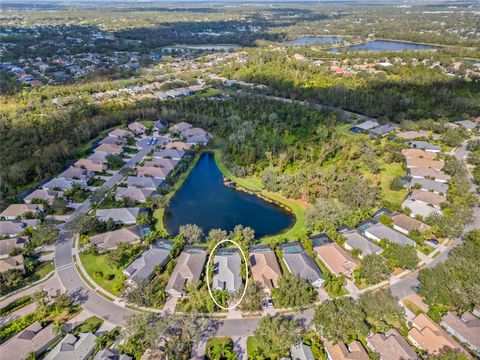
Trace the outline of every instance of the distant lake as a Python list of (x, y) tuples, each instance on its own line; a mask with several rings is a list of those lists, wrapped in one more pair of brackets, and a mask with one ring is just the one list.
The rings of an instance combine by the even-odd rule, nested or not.
[(343, 37), (321, 36), (305, 36), (292, 40), (286, 41), (285, 43), (297, 45), (309, 44), (320, 43), (334, 43), (343, 41), (344, 39)]
[(436, 46), (411, 43), (395, 41), (379, 40), (374, 40), (359, 44), (342, 47), (339, 47), (328, 49), (330, 52), (349, 51), (400, 51), (411, 50), (415, 51), (422, 50), (430, 50), (440, 48)]
[(295, 220), (294, 216), (283, 209), (256, 196), (225, 186), (223, 182), (223, 176), (216, 164), (212, 153), (203, 153), (187, 179), (174, 195), (165, 211), (164, 224), (167, 231), (171, 234), (177, 234), (180, 226), (186, 224), (195, 224), (201, 227), (206, 235), (210, 229), (219, 228), (229, 231), (239, 224), (253, 228), (257, 238), (282, 232), (292, 226)]

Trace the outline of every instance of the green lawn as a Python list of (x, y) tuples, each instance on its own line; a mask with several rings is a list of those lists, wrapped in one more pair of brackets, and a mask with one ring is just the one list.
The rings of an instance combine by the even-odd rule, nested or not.
[(417, 243), (417, 248), (418, 250), (426, 255), (430, 255), (435, 249), (435, 248), (427, 244), (422, 244), (424, 245), (418, 244)]
[(96, 178), (93, 178), (89, 180), (88, 183), (89, 186), (93, 186), (98, 187), (103, 186), (106, 181), (105, 180)]
[(247, 339), (247, 358), (249, 359), (253, 359), (253, 355), (255, 352), (258, 346), (257, 341), (255, 336), (249, 336)]
[(222, 344), (233, 341), (232, 340), (232, 339), (228, 337), (212, 337), (207, 340), (206, 347), (206, 353), (205, 360), (206, 360), (213, 359), (207, 355), (210, 353), (210, 349), (221, 344)]
[(99, 318), (95, 316), (90, 316), (92, 317), (87, 318), (84, 322), (75, 328), (73, 329), (72, 333), (75, 335), (80, 333), (89, 332), (95, 333), (101, 326), (104, 322), (103, 319)]
[[(89, 253), (80, 253), (80, 259), (87, 273), (93, 281), (101, 287), (112, 294), (117, 296), (121, 296), (121, 292), (124, 282), (124, 276), (122, 272), (123, 269), (119, 269), (110, 265), (106, 260), (107, 255), (105, 254), (94, 255)], [(106, 274), (110, 274), (114, 277), (110, 280), (103, 278)]]
[(400, 176), (405, 176), (406, 172), (405, 171), (400, 163), (392, 163), (390, 164), (382, 164), (381, 170), (379, 174), (381, 188), (384, 200), (397, 205), (401, 206), (407, 194), (407, 190), (394, 191), (389, 188), (390, 183), (395, 177)]
[(49, 274), (53, 271), (54, 271), (54, 266), (53, 261), (47, 261), (43, 262), (36, 268), (34, 272), (23, 279), (20, 286), (21, 287), (25, 286), (40, 280)]

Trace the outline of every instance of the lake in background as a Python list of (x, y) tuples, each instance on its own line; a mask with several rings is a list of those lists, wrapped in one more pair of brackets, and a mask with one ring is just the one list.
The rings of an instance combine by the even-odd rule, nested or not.
[(291, 40), (284, 42), (288, 44), (301, 45), (305, 44), (324, 43), (334, 43), (343, 41), (344, 39), (343, 37), (321, 36), (306, 36)]
[(195, 224), (201, 227), (206, 235), (210, 229), (219, 228), (229, 231), (239, 224), (253, 228), (257, 238), (282, 232), (292, 226), (295, 221), (294, 216), (283, 209), (256, 196), (225, 186), (223, 182), (223, 176), (216, 164), (212, 153), (203, 153), (188, 177), (172, 198), (165, 211), (164, 224), (167, 231), (171, 234), (177, 234), (181, 225), (188, 224)]
[(349, 51), (399, 51), (412, 50), (416, 51), (421, 50), (428, 50), (437, 49), (437, 46), (427, 45), (413, 43), (409, 43), (396, 41), (378, 40), (375, 40), (359, 44), (346, 46), (344, 47), (339, 47), (328, 49), (330, 52)]

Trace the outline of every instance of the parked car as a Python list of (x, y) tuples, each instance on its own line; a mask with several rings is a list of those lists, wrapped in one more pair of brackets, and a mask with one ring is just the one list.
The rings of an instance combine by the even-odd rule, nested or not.
[(435, 245), (439, 245), (439, 241), (437, 239), (431, 238), (433, 239), (429, 239), (428, 241)]
[(267, 302), (266, 300), (267, 306), (269, 308), (273, 308), (273, 300), (271, 298), (267, 298)]

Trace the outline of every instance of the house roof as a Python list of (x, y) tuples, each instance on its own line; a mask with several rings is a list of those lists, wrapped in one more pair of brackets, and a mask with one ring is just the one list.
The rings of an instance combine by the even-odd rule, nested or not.
[(89, 156), (88, 159), (91, 160), (99, 160), (104, 163), (106, 163), (107, 162), (106, 157), (108, 154), (109, 153), (101, 152), (95, 152)]
[(91, 178), (94, 175), (92, 171), (90, 170), (85, 169), (71, 166), (64, 171), (60, 174), (58, 176), (59, 178), (63, 178), (69, 180), (83, 180)]
[(411, 141), (407, 144), (413, 148), (422, 149), (426, 151), (440, 152), (441, 151), (441, 147), (436, 145), (434, 145), (426, 141)]
[(23, 200), (27, 202), (31, 201), (35, 199), (44, 200), (48, 202), (50, 204), (52, 204), (56, 196), (61, 197), (63, 196), (63, 192), (52, 190), (41, 189), (37, 189), (31, 193), (24, 198)]
[(264, 288), (269, 289), (274, 288), (277, 284), (278, 278), (282, 275), (281, 270), (274, 251), (270, 249), (264, 249), (250, 250), (250, 262), (252, 270), (252, 275), (254, 279), (262, 284)]
[(108, 135), (112, 137), (125, 137), (131, 134), (130, 132), (123, 129), (121, 129), (117, 128), (109, 133)]
[(129, 188), (134, 187), (143, 188), (153, 190), (157, 189), (163, 182), (163, 180), (161, 179), (149, 177), (143, 177), (129, 176), (127, 179), (127, 183)]
[(147, 128), (146, 126), (138, 122), (132, 122), (134, 123), (130, 123), (128, 126), (129, 129), (134, 132), (145, 132)]
[(192, 128), (182, 131), (182, 135), (185, 137), (200, 136), (208, 136), (208, 133), (204, 130), (200, 128)]
[(446, 181), (450, 180), (450, 176), (446, 174), (442, 171), (430, 168), (420, 167), (416, 168), (411, 168), (409, 169), (409, 173), (412, 177), (429, 178), (433, 179)]
[(103, 249), (108, 249), (116, 247), (118, 243), (131, 243), (135, 242), (140, 241), (141, 237), (140, 229), (135, 225), (116, 230), (99, 234), (91, 237), (90, 240), (91, 244)]
[(89, 159), (80, 159), (76, 162), (75, 162), (74, 166), (78, 168), (84, 168), (91, 171), (95, 171), (99, 172), (103, 171), (106, 167), (106, 166), (101, 160)]
[(415, 343), (429, 354), (433, 354), (438, 352), (445, 346), (464, 351), (440, 326), (435, 323), (425, 314), (421, 313), (414, 318), (411, 322), (413, 326), (408, 333), (409, 337), (414, 340)]
[(39, 322), (35, 322), (7, 341), (0, 345), (0, 353), (5, 359), (12, 360), (22, 360), (26, 358), (30, 352), (39, 352), (54, 341), (58, 336), (54, 330), (54, 326), (53, 324), (43, 327)]
[(115, 197), (116, 199), (123, 198), (129, 198), (136, 201), (140, 202), (144, 202), (146, 201), (148, 197), (152, 196), (154, 194), (154, 190), (147, 189), (135, 187), (126, 187), (128, 188), (121, 187), (117, 187), (116, 190)]
[(385, 239), (389, 242), (404, 246), (407, 245), (416, 246), (416, 242), (402, 234), (386, 226), (381, 223), (377, 223), (367, 228), (366, 233), (366, 236), (368, 236), (367, 234), (370, 234), (381, 240), (381, 239)]
[(193, 283), (199, 281), (204, 265), (206, 261), (207, 253), (206, 249), (202, 247), (192, 246), (190, 247), (185, 247), (178, 258), (177, 263), (167, 284), (165, 291), (168, 293), (172, 291), (175, 291), (179, 293), (183, 291), (186, 284)]
[(464, 312), (461, 317), (457, 316), (454, 312), (450, 312), (443, 316), (441, 324), (447, 329), (447, 331), (456, 336), (460, 335), (471, 347), (476, 349), (477, 353), (480, 353), (480, 320), (476, 316), (469, 312)]
[(414, 190), (410, 195), (411, 200), (419, 201), (436, 206), (438, 206), (442, 203), (447, 201), (446, 197), (435, 193), (430, 191), (420, 190)]
[(353, 249), (357, 249), (360, 250), (362, 255), (365, 256), (370, 254), (379, 253), (382, 251), (382, 248), (370, 241), (355, 230), (347, 230), (339, 232), (346, 238), (345, 244), (349, 246)]
[(407, 139), (423, 138), (421, 137), (425, 138), (429, 136), (429, 132), (427, 131), (405, 131), (407, 132), (403, 132), (396, 134), (396, 137), (403, 139)]
[(408, 148), (410, 149), (402, 149), (402, 155), (406, 158), (423, 158), (433, 160), (436, 158), (436, 153), (428, 152), (425, 151), (421, 149)]
[(171, 170), (173, 170), (176, 165), (177, 165), (179, 161), (168, 158), (155, 158), (149, 161), (145, 161), (144, 166), (149, 167), (159, 167)]
[(411, 182), (410, 183), (410, 187), (416, 187), (417, 184), (421, 186), (421, 189), (427, 190), (427, 191), (431, 190), (435, 192), (440, 193), (446, 194), (449, 188), (447, 184), (433, 180), (421, 178), (412, 178)]
[(137, 169), (137, 175), (140, 176), (149, 176), (161, 179), (165, 179), (169, 174), (172, 170), (171, 168), (167, 168), (151, 166), (147, 166), (145, 163), (145, 166), (139, 167)]
[(340, 341), (335, 344), (331, 341), (324, 341), (325, 348), (329, 355), (331, 359), (338, 360), (368, 360), (370, 359), (367, 352), (359, 341), (354, 341), (347, 346), (342, 342)]
[(101, 209), (96, 209), (96, 216), (99, 220), (106, 221), (109, 219), (111, 219), (116, 222), (123, 223), (135, 222), (141, 210), (138, 206), (134, 208), (123, 208)]
[(186, 130), (192, 128), (192, 125), (188, 123), (184, 122), (180, 122), (170, 127), (170, 130), (176, 132), (181, 132)]
[(428, 225), (416, 219), (401, 213), (400, 214), (396, 214), (390, 217), (393, 221), (393, 224), (409, 232), (415, 230), (421, 232), (419, 233), (423, 233), (431, 229), (432, 228)]
[(4, 211), (0, 213), (0, 217), (4, 217), (15, 218), (19, 216), (21, 216), (27, 213), (33, 213), (37, 214), (41, 212), (43, 212), (44, 207), (43, 204), (10, 204)]
[(22, 254), (18, 254), (20, 255), (12, 256), (2, 259), (0, 259), (0, 273), (2, 273), (9, 270), (23, 270), (24, 266), (24, 258)]
[(172, 242), (164, 239), (160, 239), (153, 244), (130, 264), (124, 271), (129, 276), (128, 281), (135, 282), (139, 279), (144, 280), (148, 280), (155, 269), (156, 266), (162, 266), (167, 261), (172, 248)]
[(132, 360), (133, 358), (125, 354), (118, 354), (117, 350), (107, 349), (103, 349), (98, 352), (93, 359), (94, 360)]
[(290, 355), (292, 359), (293, 360), (315, 360), (310, 346), (301, 343), (299, 344), (293, 345), (291, 349), (290, 350)]
[(21, 233), (29, 226), (34, 227), (39, 225), (41, 221), (40, 219), (29, 219), (27, 220), (23, 220), (19, 221), (15, 220), (9, 221), (11, 220), (5, 221), (0, 221), (0, 235), (12, 235), (14, 236)]
[(354, 270), (358, 267), (358, 265), (351, 255), (350, 255), (344, 250), (336, 243), (331, 243), (326, 245), (315, 247), (314, 250), (318, 255), (320, 259), (330, 271), (336, 275), (344, 274), (348, 276), (352, 275)]
[(187, 150), (193, 147), (193, 144), (179, 141), (175, 141), (175, 142), (168, 143), (165, 147), (165, 149), (172, 149)]
[(102, 144), (96, 148), (95, 148), (94, 152), (102, 152), (112, 154), (119, 154), (123, 152), (123, 147), (118, 145), (105, 143), (103, 144)]
[(366, 131), (374, 128), (379, 126), (380, 124), (376, 121), (368, 120), (366, 121), (355, 125), (355, 127), (364, 131)]
[(476, 128), (477, 126), (477, 124), (470, 120), (460, 120), (462, 121), (458, 121), (454, 123), (457, 124), (463, 127), (468, 130), (471, 130)]
[(0, 240), (0, 256), (3, 256), (8, 255), (15, 249), (22, 249), (28, 242), (28, 237), (16, 237), (14, 238)]
[(118, 145), (122, 145), (126, 142), (125, 141), (123, 138), (120, 137), (108, 136), (99, 141), (99, 144), (107, 144)]
[(210, 137), (205, 135), (195, 135), (187, 138), (187, 143), (192, 144), (206, 144), (210, 141)]
[(226, 290), (230, 292), (236, 291), (242, 284), (242, 278), (240, 273), (241, 267), (241, 258), (238, 252), (230, 249), (220, 249), (214, 257), (214, 262), (213, 289)]
[(411, 360), (415, 360), (420, 358), (408, 343), (399, 333), (396, 329), (390, 329), (386, 334), (377, 333), (369, 337), (367, 341), (372, 350), (379, 354), (382, 360), (403, 360), (407, 359)]
[(442, 169), (444, 165), (444, 161), (425, 159), (427, 158), (420, 158), (416, 157), (418, 158), (407, 158), (405, 159), (405, 163), (408, 168), (430, 168), (438, 170)]
[(153, 155), (154, 158), (165, 158), (180, 159), (185, 155), (185, 151), (184, 150), (174, 149), (167, 149), (156, 152)]
[(311, 284), (318, 283), (323, 283), (323, 275), (315, 262), (312, 258), (303, 248), (298, 242), (293, 242), (291, 243), (281, 244), (280, 247), (282, 251), (284, 261), (286, 264), (290, 272), (296, 276), (308, 280)]
[(397, 125), (389, 124), (385, 124), (369, 130), (369, 133), (373, 135), (377, 135), (384, 136), (394, 131), (400, 127)]
[(76, 336), (71, 334), (67, 334), (54, 349), (49, 352), (44, 358), (44, 360), (85, 360), (91, 354), (94, 349), (96, 342), (97, 336), (92, 333), (81, 333)]
[(425, 218), (432, 214), (442, 214), (442, 212), (441, 211), (430, 206), (423, 202), (410, 200), (411, 199), (406, 199), (402, 204), (402, 209), (409, 208), (411, 211), (411, 216), (415, 216), (419, 215), (423, 218)]

